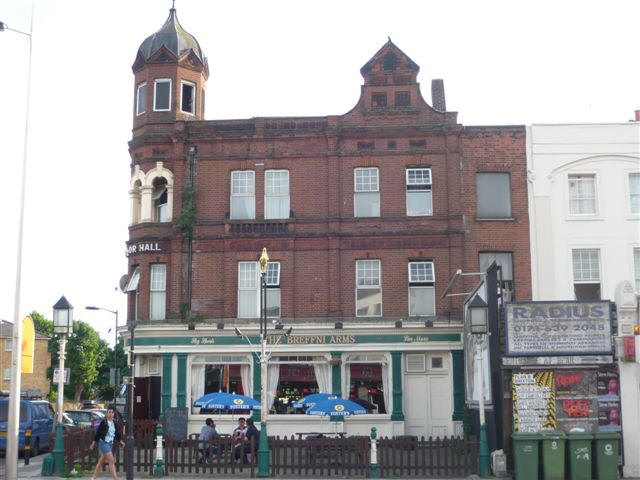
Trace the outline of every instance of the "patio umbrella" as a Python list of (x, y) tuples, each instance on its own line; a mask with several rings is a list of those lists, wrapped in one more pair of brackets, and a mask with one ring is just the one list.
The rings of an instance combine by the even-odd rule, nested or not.
[(250, 397), (224, 392), (213, 392), (205, 395), (194, 401), (193, 406), (206, 409), (227, 410), (260, 410), (260, 403), (256, 400)]
[(306, 411), (306, 415), (329, 416), (331, 417), (336, 416), (345, 416), (366, 414), (367, 410), (353, 401), (340, 398), (333, 399), (328, 399), (315, 404)]
[(330, 399), (338, 399), (339, 397), (333, 394), (325, 393), (316, 393), (304, 397), (293, 403), (293, 408), (299, 408), (310, 407), (322, 401)]

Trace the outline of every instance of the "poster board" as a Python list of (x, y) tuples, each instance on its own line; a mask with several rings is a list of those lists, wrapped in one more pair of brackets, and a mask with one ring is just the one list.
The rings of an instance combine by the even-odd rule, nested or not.
[(165, 434), (172, 437), (177, 440), (186, 440), (188, 433), (188, 408), (167, 408), (164, 413), (165, 421)]
[(514, 373), (512, 377), (512, 388), (514, 431), (521, 432), (534, 433), (543, 430), (553, 430), (556, 426), (554, 371), (536, 371), (538, 372)]

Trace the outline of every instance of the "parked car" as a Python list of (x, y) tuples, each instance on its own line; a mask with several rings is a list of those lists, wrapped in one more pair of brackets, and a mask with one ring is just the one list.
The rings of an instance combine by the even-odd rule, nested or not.
[[(31, 451), (33, 456), (37, 455), (44, 449), (50, 449), (53, 445), (54, 437), (53, 433), (54, 419), (54, 412), (49, 402), (41, 400), (20, 399), (19, 427), (18, 447), (20, 451), (24, 451), (25, 441), (25, 433), (29, 432), (31, 436)], [(0, 451), (6, 451), (7, 428), (8, 420), (9, 398), (0, 398)]]
[(95, 433), (100, 423), (105, 416), (101, 411), (97, 410), (67, 410), (65, 413), (73, 420), (74, 424), (81, 426), (91, 426)]
[[(114, 409), (114, 418), (117, 422), (121, 422), (123, 421), (123, 417), (121, 413), (116, 409), (115, 411)], [(107, 412), (107, 409), (93, 409), (89, 411), (101, 413), (106, 419)]]
[(92, 409), (90, 410), (96, 409), (100, 409), (102, 408), (100, 404), (96, 401), (90, 400), (86, 400), (82, 402), (82, 409)]

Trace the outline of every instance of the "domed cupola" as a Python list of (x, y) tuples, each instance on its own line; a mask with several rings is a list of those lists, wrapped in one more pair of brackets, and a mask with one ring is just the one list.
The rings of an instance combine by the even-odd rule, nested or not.
[(179, 23), (175, 8), (171, 8), (167, 19), (161, 28), (142, 42), (139, 48), (132, 69), (135, 76), (134, 109), (134, 137), (140, 127), (150, 124), (184, 120), (202, 120), (204, 116), (204, 89), (209, 75), (208, 62), (196, 38), (185, 30)]
[(199, 60), (204, 64), (206, 60), (198, 41), (181, 26), (178, 20), (175, 8), (171, 8), (169, 16), (163, 26), (155, 33), (144, 40), (140, 46), (139, 51), (146, 60), (150, 59), (157, 51), (164, 47), (173, 53), (176, 57), (180, 57), (184, 53), (192, 50)]

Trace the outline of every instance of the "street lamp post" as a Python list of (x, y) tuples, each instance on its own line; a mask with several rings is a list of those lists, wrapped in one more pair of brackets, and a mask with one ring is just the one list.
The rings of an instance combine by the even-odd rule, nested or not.
[(63, 416), (64, 408), (63, 404), (64, 392), (65, 370), (66, 342), (67, 336), (71, 334), (73, 330), (73, 307), (63, 295), (53, 307), (53, 321), (54, 333), (58, 334), (60, 340), (59, 361), (58, 389), (57, 394), (57, 417), (55, 443), (53, 451), (54, 463), (54, 471), (57, 476), (62, 476), (64, 473), (64, 459)]
[(263, 248), (261, 256), (259, 260), (260, 268), (260, 289), (261, 301), (260, 324), (261, 350), (260, 358), (261, 372), (261, 427), (259, 440), (258, 457), (258, 477), (269, 477), (269, 451), (267, 429), (267, 363), (268, 359), (266, 353), (267, 333), (266, 277), (268, 262), (269, 259), (266, 248)]
[(117, 354), (116, 350), (118, 342), (118, 310), (110, 310), (105, 308), (93, 306), (85, 306), (86, 310), (96, 310), (105, 311), (111, 313), (115, 315), (115, 324), (114, 347), (114, 381), (113, 400), (114, 408), (116, 407), (118, 388), (118, 382), (120, 377), (118, 369), (118, 365)]
[(470, 321), (470, 333), (474, 336), (476, 352), (476, 360), (479, 369), (478, 380), (479, 421), (480, 425), (479, 434), (478, 454), (479, 460), (479, 471), (480, 477), (487, 477), (489, 474), (489, 452), (487, 440), (485, 416), (484, 393), (484, 364), (483, 350), (488, 330), (488, 304), (477, 294), (468, 306)]
[(22, 342), (20, 315), (21, 275), (25, 195), (27, 164), (27, 148), (30, 102), (32, 54), (33, 8), (32, 3), (31, 25), (29, 33), (10, 28), (5, 23), (0, 21), (0, 32), (8, 30), (28, 37), (29, 41), (29, 65), (28, 69), (25, 126), (21, 180), (21, 190), (17, 246), (14, 303), (14, 319), (12, 335), (13, 343), (10, 397), (8, 413), (7, 438), (5, 461), (6, 465), (6, 480), (13, 480), (17, 479), (18, 438), (21, 378), (21, 356), (19, 346)]
[(126, 479), (130, 480), (134, 479), (133, 469), (134, 451), (133, 413), (134, 407), (134, 388), (135, 368), (134, 345), (134, 340), (135, 320), (129, 321), (130, 343), (129, 368), (129, 377), (127, 387), (127, 433), (125, 449), (125, 457)]

